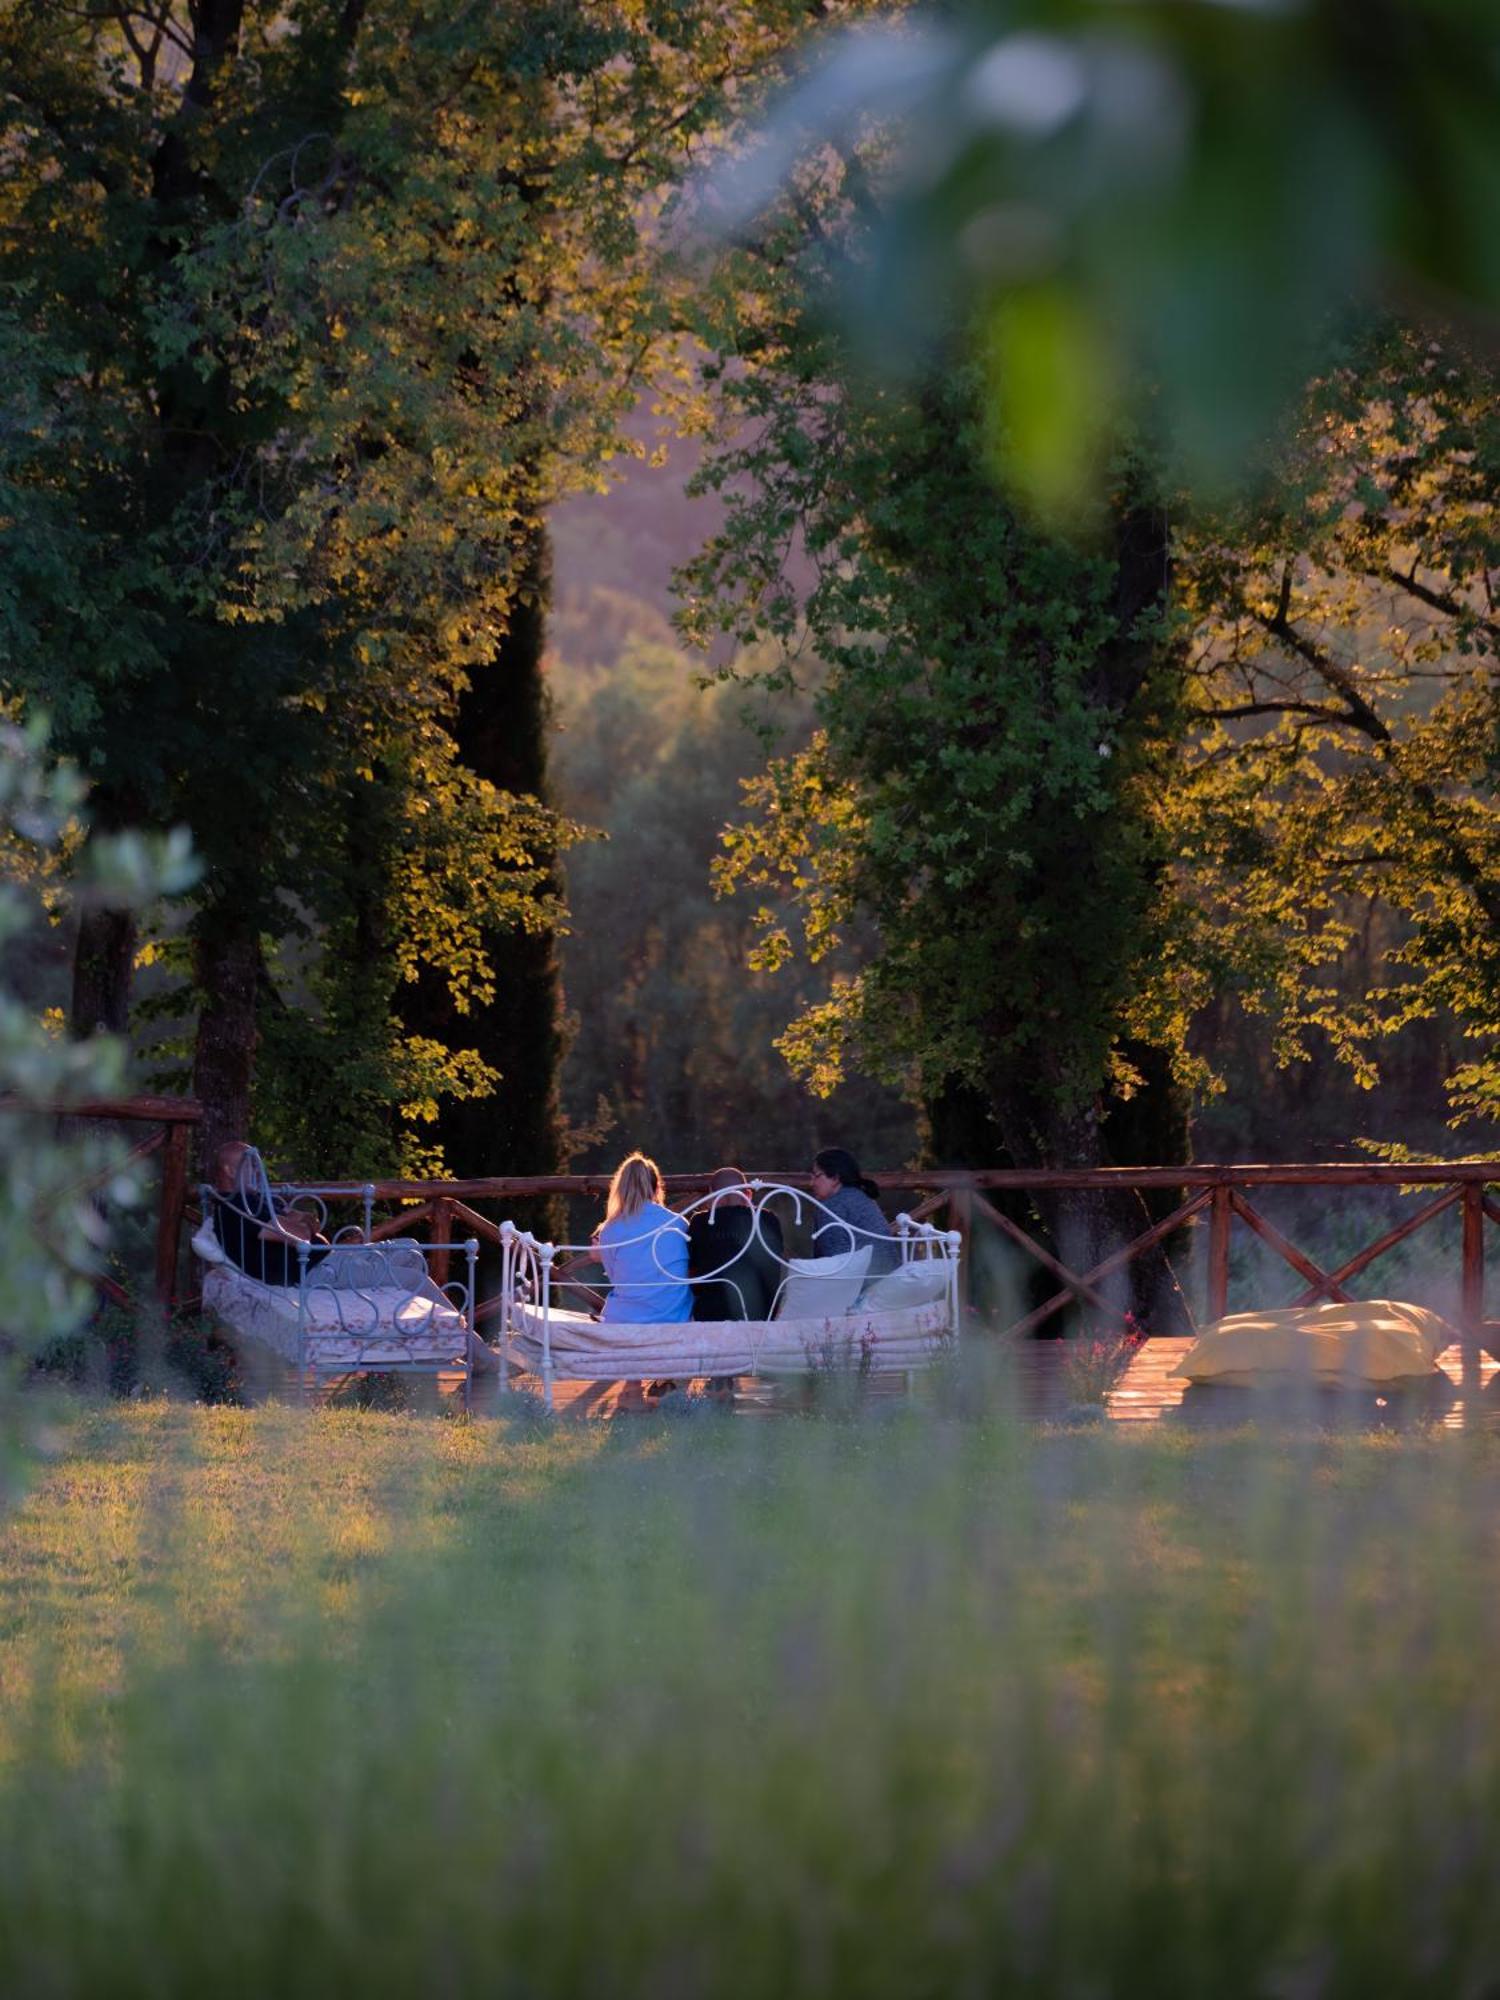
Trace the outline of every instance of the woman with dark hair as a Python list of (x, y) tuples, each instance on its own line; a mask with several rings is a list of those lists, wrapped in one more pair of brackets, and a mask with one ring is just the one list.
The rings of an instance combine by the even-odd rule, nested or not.
[[(873, 1277), (895, 1269), (901, 1258), (890, 1227), (876, 1203), (876, 1184), (865, 1179), (855, 1158), (843, 1148), (828, 1148), (816, 1155), (811, 1174), (811, 1192), (835, 1220), (814, 1220), (813, 1257), (843, 1255), (867, 1243), (871, 1248), (869, 1275)], [(851, 1225), (840, 1229), (839, 1223)]]

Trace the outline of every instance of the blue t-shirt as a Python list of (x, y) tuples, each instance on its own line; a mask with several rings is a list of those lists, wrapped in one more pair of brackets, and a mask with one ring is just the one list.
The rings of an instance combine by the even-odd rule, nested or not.
[(682, 1219), (662, 1204), (649, 1203), (631, 1217), (619, 1217), (605, 1224), (596, 1241), (611, 1289), (605, 1300), (600, 1318), (612, 1322), (685, 1322), (692, 1319), (691, 1289), (685, 1281), (688, 1274), (688, 1234)]

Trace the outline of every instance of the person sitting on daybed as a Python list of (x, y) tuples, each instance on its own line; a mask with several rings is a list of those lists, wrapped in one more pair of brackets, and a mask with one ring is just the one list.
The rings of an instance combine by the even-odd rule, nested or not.
[(240, 1173), (250, 1146), (244, 1140), (230, 1140), (221, 1145), (215, 1159), (213, 1228), (224, 1254), (243, 1274), (271, 1287), (294, 1287), (300, 1282), (299, 1242), (312, 1244), (307, 1261), (309, 1270), (329, 1254), (329, 1245), (316, 1241), (313, 1220), (305, 1213), (268, 1201), (260, 1182)]
[(817, 1258), (844, 1255), (868, 1243), (872, 1249), (868, 1275), (873, 1278), (897, 1268), (901, 1255), (888, 1222), (876, 1203), (877, 1186), (863, 1177), (858, 1162), (843, 1148), (828, 1148), (816, 1155), (811, 1175), (811, 1193), (838, 1221), (852, 1226), (844, 1230), (826, 1216), (814, 1213), (812, 1255)]
[(694, 1214), (689, 1224), (688, 1265), (690, 1277), (706, 1281), (693, 1285), (693, 1318), (699, 1321), (765, 1321), (771, 1317), (774, 1301), (785, 1272), (781, 1225), (776, 1216), (762, 1209), (757, 1233), (754, 1201), (743, 1173), (736, 1167), (721, 1167), (710, 1176), (709, 1192), (729, 1191)]
[[(312, 1218), (304, 1212), (277, 1203), (273, 1194), (269, 1205), (259, 1179), (241, 1173), (249, 1142), (233, 1139), (222, 1144), (216, 1157), (213, 1190), (213, 1229), (223, 1253), (241, 1273), (269, 1286), (288, 1288), (299, 1285), (301, 1270), (298, 1244), (310, 1243), (306, 1267), (311, 1271), (329, 1255), (333, 1246), (316, 1237)], [(466, 1325), (463, 1335), (471, 1364), (476, 1371), (497, 1372), (501, 1364), (500, 1354)]]
[(605, 1322), (669, 1323), (690, 1321), (693, 1317), (691, 1293), (688, 1284), (688, 1233), (683, 1221), (665, 1205), (663, 1184), (656, 1163), (637, 1151), (620, 1164), (609, 1186), (605, 1218), (594, 1237), (610, 1288), (599, 1317)]

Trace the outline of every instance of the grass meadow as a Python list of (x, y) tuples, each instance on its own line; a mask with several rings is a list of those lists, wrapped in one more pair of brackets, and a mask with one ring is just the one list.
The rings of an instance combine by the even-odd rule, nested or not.
[(1483, 1996), (1500, 1988), (1500, 1442), (1480, 1434), (1028, 1427), (1008, 1415), (1004, 1381), (962, 1380), (908, 1404), (781, 1418), (575, 1423), (143, 1402), (74, 1405), (30, 1495), (0, 1531), (0, 1992), (19, 1995), (821, 1995)]

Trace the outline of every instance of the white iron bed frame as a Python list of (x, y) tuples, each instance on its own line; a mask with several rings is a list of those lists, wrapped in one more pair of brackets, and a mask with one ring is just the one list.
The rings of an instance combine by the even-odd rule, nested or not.
[[(232, 1330), (267, 1347), (296, 1370), (303, 1384), (325, 1377), (393, 1373), (461, 1374), (466, 1408), (473, 1378), (468, 1332), (475, 1324), (478, 1240), (433, 1245), (405, 1235), (373, 1238), (373, 1185), (361, 1188), (362, 1220), (327, 1232), (329, 1198), (350, 1199), (348, 1188), (271, 1182), (259, 1152), (247, 1147), (232, 1194), (201, 1187), (203, 1223), (192, 1244), (204, 1265), (203, 1304)], [(214, 1228), (217, 1203), (224, 1203), (244, 1217), (246, 1242), (257, 1246), (248, 1272), (228, 1258)], [(324, 1241), (263, 1241), (258, 1233), (265, 1214), (303, 1213)], [(429, 1260), (455, 1253), (464, 1257), (465, 1277), (439, 1286)], [(288, 1274), (295, 1265), (295, 1282), (274, 1282), (272, 1273)]]
[[(804, 1190), (754, 1179), (741, 1188), (716, 1190), (687, 1204), (672, 1225), (663, 1224), (626, 1242), (650, 1241), (659, 1277), (637, 1282), (640, 1288), (684, 1281), (691, 1287), (734, 1281), (731, 1268), (756, 1245), (786, 1273), (778, 1289), (777, 1308), (795, 1278), (803, 1295), (820, 1281), (849, 1293), (851, 1272), (861, 1279), (852, 1292), (884, 1288), (879, 1303), (849, 1297), (830, 1310), (751, 1320), (652, 1322), (605, 1321), (560, 1304), (560, 1294), (573, 1290), (597, 1297), (597, 1286), (573, 1274), (579, 1264), (598, 1258), (597, 1245), (547, 1242), (507, 1220), (502, 1223), (501, 1376), (512, 1367), (540, 1374), (545, 1401), (551, 1407), (554, 1381), (787, 1374), (841, 1366), (861, 1372), (910, 1374), (928, 1365), (958, 1337), (960, 1235), (901, 1214), (895, 1218), (892, 1238), (852, 1226)], [(692, 1218), (749, 1195), (753, 1224), (746, 1244), (717, 1269), (681, 1281), (662, 1264), (662, 1239), (686, 1229)], [(815, 1261), (793, 1259), (771, 1247), (763, 1228), (768, 1203), (779, 1197), (790, 1205), (794, 1222), (809, 1221), (813, 1240), (835, 1230), (850, 1249)], [(896, 1250), (895, 1271), (863, 1281), (876, 1244)], [(914, 1302), (898, 1301), (904, 1288)]]

